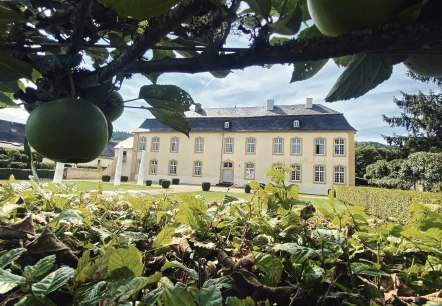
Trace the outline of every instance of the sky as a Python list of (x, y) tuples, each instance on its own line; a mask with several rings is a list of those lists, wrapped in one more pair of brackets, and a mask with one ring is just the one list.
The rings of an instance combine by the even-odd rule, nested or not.
[[(179, 86), (191, 95), (195, 103), (200, 103), (203, 108), (224, 107), (265, 106), (267, 99), (273, 99), (276, 105), (303, 104), (307, 98), (313, 98), (313, 103), (323, 104), (330, 108), (343, 113), (349, 123), (357, 130), (356, 141), (375, 141), (385, 143), (381, 135), (390, 135), (394, 132), (403, 134), (406, 130), (390, 128), (382, 119), (382, 115), (393, 116), (400, 114), (400, 110), (393, 101), (394, 97), (401, 98), (400, 90), (409, 93), (416, 93), (420, 90), (426, 93), (431, 89), (436, 90), (435, 86), (413, 80), (406, 75), (407, 69), (401, 64), (396, 65), (391, 78), (358, 99), (329, 103), (323, 101), (344, 68), (338, 68), (331, 59), (324, 68), (313, 78), (301, 82), (289, 83), (293, 67), (289, 65), (274, 65), (269, 69), (261, 67), (252, 67), (242, 70), (235, 70), (224, 79), (217, 79), (208, 73), (188, 74), (182, 74), (174, 73), (161, 75), (158, 80), (158, 84), (171, 84)], [(114, 131), (124, 131), (131, 132), (137, 129), (146, 118), (152, 115), (146, 110), (126, 108), (124, 114), (114, 123)], [(130, 80), (125, 80), (120, 92), (125, 100), (137, 98), (140, 86), (151, 84), (144, 76), (136, 75)], [(28, 115), (26, 111), (18, 109), (1, 109), (0, 114), (0, 119), (25, 123)], [(148, 106), (146, 102), (142, 100), (126, 103), (130, 106)]]

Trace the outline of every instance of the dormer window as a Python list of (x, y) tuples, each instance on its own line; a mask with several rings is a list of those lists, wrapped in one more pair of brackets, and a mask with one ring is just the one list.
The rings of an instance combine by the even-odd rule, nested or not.
[(293, 127), (295, 128), (299, 128), (300, 127), (300, 123), (299, 120), (294, 120), (293, 123)]
[(230, 127), (230, 122), (226, 121), (225, 123), (224, 121), (224, 129), (229, 129)]

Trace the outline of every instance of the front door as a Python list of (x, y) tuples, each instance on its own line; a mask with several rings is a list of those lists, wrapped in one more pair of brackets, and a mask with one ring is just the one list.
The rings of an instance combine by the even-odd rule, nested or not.
[(229, 169), (224, 169), (223, 172), (223, 182), (226, 183), (232, 183), (233, 179), (233, 170)]
[(223, 183), (233, 183), (233, 163), (231, 162), (224, 162), (223, 165)]

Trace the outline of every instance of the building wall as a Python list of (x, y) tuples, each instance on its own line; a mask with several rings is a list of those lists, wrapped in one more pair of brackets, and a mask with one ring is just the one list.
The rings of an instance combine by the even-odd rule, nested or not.
[[(245, 178), (245, 163), (251, 163), (255, 164), (255, 175), (254, 180), (261, 182), (269, 181), (266, 175), (273, 165), (279, 164), (289, 167), (293, 164), (301, 164), (301, 182), (294, 182), (300, 186), (300, 193), (325, 194), (334, 182), (334, 166), (341, 166), (345, 168), (345, 184), (354, 185), (354, 172), (355, 168), (354, 161), (354, 131), (301, 131), (295, 132), (289, 131), (287, 132), (257, 132), (191, 133), (189, 138), (182, 134), (175, 132), (159, 133), (135, 132), (133, 157), (130, 165), (128, 159), (123, 166), (123, 173), (130, 173), (132, 179), (136, 179), (138, 175), (138, 163), (141, 158), (141, 152), (139, 148), (139, 137), (147, 137), (146, 147), (147, 153), (146, 165), (144, 169), (145, 179), (156, 180), (175, 177), (180, 178), (181, 183), (196, 184), (206, 181), (216, 184), (223, 181), (223, 162), (231, 162), (233, 166), (233, 183), (241, 187), (251, 180)], [(325, 183), (314, 183), (314, 165), (325, 165)], [(334, 141), (337, 137), (345, 140), (345, 153), (342, 157), (334, 155)], [(302, 142), (302, 150), (301, 155), (291, 155), (291, 138), (300, 138)], [(325, 155), (314, 155), (316, 138), (325, 138)], [(247, 137), (253, 137), (257, 140), (255, 154), (246, 154), (246, 141)], [(278, 137), (283, 139), (283, 154), (273, 154), (273, 140)], [(224, 142), (227, 137), (233, 138), (234, 142), (233, 154), (224, 152)], [(204, 153), (195, 153), (195, 140), (201, 136), (204, 140)], [(193, 175), (194, 161), (202, 161), (202, 177), (197, 177)], [(172, 137), (179, 137), (179, 148), (177, 154), (170, 151)], [(149, 173), (150, 160), (158, 160), (158, 172), (155, 176)], [(177, 164), (177, 175), (169, 175), (169, 160), (175, 160)], [(159, 152), (152, 152), (152, 137), (160, 137)], [(291, 183), (289, 176), (286, 183)]]

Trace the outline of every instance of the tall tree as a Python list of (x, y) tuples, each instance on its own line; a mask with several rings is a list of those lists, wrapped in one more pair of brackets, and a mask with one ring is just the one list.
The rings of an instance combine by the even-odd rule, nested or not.
[(434, 80), (439, 86), (439, 93), (431, 92), (425, 94), (421, 92), (417, 94), (409, 94), (402, 92), (402, 97), (398, 99), (394, 98), (394, 102), (402, 111), (401, 116), (391, 117), (383, 116), (384, 121), (388, 123), (391, 127), (401, 127), (407, 129), (408, 135), (401, 135), (393, 134), (393, 136), (383, 136), (389, 144), (400, 147), (405, 155), (415, 152), (423, 151), (430, 152), (442, 152), (442, 85), (440, 81)]

